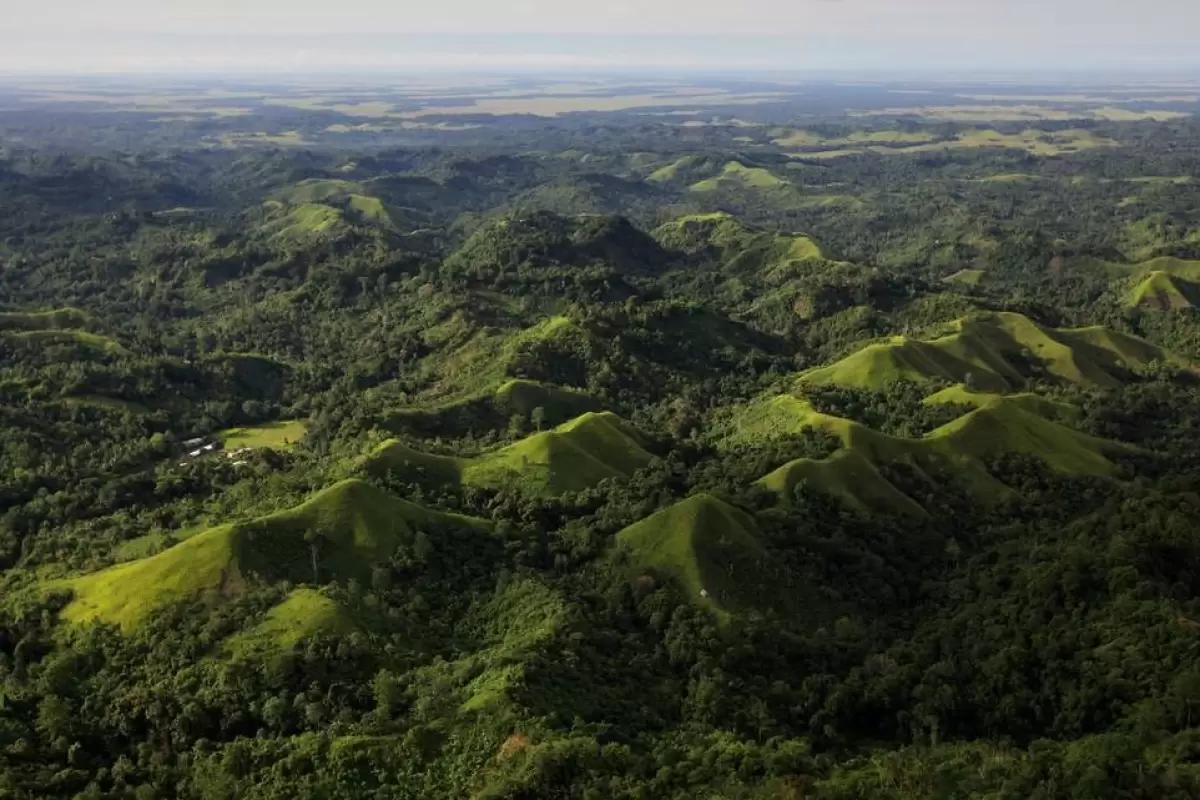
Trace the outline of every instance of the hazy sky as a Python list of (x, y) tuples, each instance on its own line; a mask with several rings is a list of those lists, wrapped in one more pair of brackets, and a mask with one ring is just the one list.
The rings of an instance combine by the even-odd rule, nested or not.
[(412, 68), (585, 68), (624, 67), (820, 69), (1053, 69), (1136, 68), (1171, 70), (1200, 68), (1200, 50), (1192, 43), (1200, 24), (1200, 0), (605, 0), (199, 0), (0, 0), (0, 72), (153, 71), (308, 71)]

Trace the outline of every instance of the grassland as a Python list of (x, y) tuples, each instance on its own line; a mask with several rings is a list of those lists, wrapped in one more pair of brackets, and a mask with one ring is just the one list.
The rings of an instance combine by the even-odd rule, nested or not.
[(795, 263), (824, 258), (823, 254), (817, 242), (805, 235), (791, 235), (750, 228), (731, 215), (721, 212), (683, 216), (664, 224), (653, 231), (652, 236), (666, 249), (688, 252), (715, 250), (723, 258), (758, 264), (763, 277), (779, 281)]
[(299, 443), (307, 434), (307, 423), (300, 420), (289, 420), (267, 423), (256, 426), (226, 429), (217, 435), (223, 447), (228, 450), (243, 448), (265, 448), (284, 449)]
[(958, 271), (944, 278), (943, 281), (949, 284), (954, 284), (971, 287), (978, 286), (985, 276), (985, 272), (980, 269), (967, 268)]
[(963, 104), (955, 105), (899, 107), (852, 112), (853, 116), (908, 117), (918, 117), (930, 120), (953, 122), (1011, 122), (1034, 121), (1064, 121), (1072, 119), (1091, 118), (1091, 114), (1048, 105), (1023, 104), (993, 104), (981, 105)]
[(763, 578), (771, 572), (768, 556), (753, 518), (744, 512), (710, 495), (698, 494), (667, 508), (621, 531), (616, 537), (630, 553), (630, 562), (639, 570), (649, 570), (675, 580), (692, 601), (721, 612), (738, 612), (781, 602), (781, 597), (769, 597)]
[(223, 643), (221, 650), (227, 656), (240, 659), (255, 659), (294, 649), (300, 643), (317, 635), (343, 635), (353, 632), (357, 627), (346, 611), (335, 602), (315, 589), (308, 587), (301, 587), (291, 591), (285, 600), (270, 609), (259, 622), (249, 629), (238, 632)]
[(346, 180), (318, 178), (304, 180), (276, 193), (275, 198), (287, 204), (296, 205), (327, 203), (331, 200), (340, 200), (361, 191), (361, 187), (358, 183)]
[(842, 449), (824, 460), (800, 459), (786, 464), (761, 479), (758, 483), (778, 494), (785, 503), (789, 503), (797, 486), (803, 485), (837, 498), (861, 513), (904, 514), (923, 517), (927, 513), (918, 503), (895, 487), (864, 454), (854, 450)]
[(508, 424), (512, 416), (518, 415), (528, 420), (535, 409), (541, 408), (547, 424), (557, 425), (588, 412), (602, 410), (602, 404), (595, 398), (583, 392), (523, 379), (510, 379), (472, 395), (446, 402), (412, 406), (391, 411), (383, 421), (383, 428), (394, 432), (421, 434), (426, 431), (452, 429), (472, 430), (479, 426), (497, 427)]
[(1131, 307), (1139, 307), (1162, 311), (1196, 307), (1200, 302), (1200, 286), (1166, 271), (1156, 270), (1137, 280), (1127, 296), (1126, 304)]
[[(448, 526), (486, 531), (489, 524), (481, 520), (429, 510), (392, 496), (362, 481), (348, 480), (324, 490), (297, 507), (251, 521), (225, 525), (205, 530), (158, 554), (87, 575), (51, 582), (46, 588), (72, 590), (74, 598), (63, 610), (63, 618), (78, 625), (98, 620), (131, 632), (177, 603), (196, 601), (218, 603), (241, 592), (248, 581), (263, 578), (304, 582), (369, 578), (370, 566), (390, 556), (399, 544), (411, 541), (418, 528)], [(313, 571), (314, 553), (318, 572)]]
[(697, 182), (689, 187), (692, 192), (711, 192), (731, 188), (743, 188), (772, 189), (788, 185), (786, 181), (782, 180), (766, 169), (755, 167), (749, 167), (737, 161), (732, 161), (725, 164), (720, 174), (714, 177)]
[(807, 159), (825, 159), (867, 154), (886, 155), (905, 155), (963, 148), (984, 148), (1020, 150), (1036, 156), (1049, 157), (1078, 152), (1094, 148), (1119, 146), (1119, 142), (1084, 129), (1069, 129), (1053, 132), (1031, 129), (1016, 133), (1004, 133), (991, 129), (975, 129), (958, 133), (954, 138), (900, 146), (864, 143), (856, 145), (849, 141), (843, 141), (832, 147), (800, 152), (789, 152), (790, 157)]
[[(1091, 437), (1032, 412), (1030, 408), (1045, 409), (1030, 399), (995, 396), (988, 400), (978, 399), (976, 409), (916, 440), (888, 436), (853, 421), (817, 412), (807, 401), (788, 395), (758, 399), (737, 412), (727, 442), (754, 441), (798, 434), (808, 428), (818, 429), (840, 440), (843, 454), (821, 461), (803, 460), (789, 464), (762, 479), (764, 484), (785, 496), (801, 478), (816, 489), (825, 491), (862, 510), (911, 512), (915, 511), (877, 471), (882, 465), (902, 465), (925, 479), (931, 491), (946, 483), (956, 483), (984, 503), (1009, 494), (1009, 490), (989, 473), (985, 463), (994, 456), (1009, 453), (1026, 454), (1042, 460), (1053, 470), (1066, 474), (1111, 476), (1115, 469), (1108, 454), (1131, 450), (1127, 446)], [(941, 401), (966, 399), (961, 392), (944, 396)]]
[(298, 205), (284, 207), (276, 202), (274, 206), (267, 204), (277, 212), (273, 218), (262, 226), (264, 233), (275, 238), (300, 242), (316, 237), (329, 236), (342, 232), (346, 227), (345, 217), (339, 209), (319, 203), (302, 203)]
[(1029, 392), (1005, 395), (974, 391), (960, 384), (941, 390), (925, 398), (922, 402), (928, 405), (946, 404), (984, 408), (991, 408), (1002, 404), (1015, 406), (1029, 413), (1051, 420), (1074, 420), (1082, 417), (1082, 411), (1075, 406), (1057, 401)]
[(514, 334), (508, 331), (485, 330), (469, 333), (470, 328), (460, 317), (454, 316), (438, 324), (429, 326), (423, 333), (426, 343), (433, 348), (457, 341), (463, 342), (447, 354), (440, 369), (430, 369), (429, 378), (437, 378), (435, 394), (438, 402), (446, 403), (475, 396), (481, 392), (500, 385), (509, 379), (509, 368), (523, 348), (550, 341), (568, 341), (588, 336), (585, 332), (564, 316), (550, 316), (540, 322)]
[(995, 313), (965, 318), (954, 322), (955, 332), (931, 341), (900, 338), (867, 346), (837, 363), (805, 373), (799, 379), (802, 384), (877, 389), (899, 380), (921, 383), (936, 381), (963, 383), (991, 391), (1013, 391), (1033, 379), (1055, 380), (1079, 385), (1112, 388), (1120, 385), (1122, 372), (1146, 367), (1155, 362), (1180, 363), (1177, 359), (1156, 346), (1135, 337), (1097, 327), (1074, 329), (1048, 329), (1021, 315), (1012, 313)]
[(666, 165), (656, 169), (645, 178), (648, 182), (661, 184), (675, 181), (686, 171), (702, 163), (703, 159), (696, 156), (684, 156)]
[(395, 228), (394, 224), (382, 201), (374, 197), (358, 194), (352, 194), (347, 197), (347, 207), (362, 220), (384, 228)]
[(1126, 306), (1162, 311), (1193, 307), (1200, 303), (1200, 261), (1179, 259), (1174, 257), (1160, 257), (1132, 265), (1095, 261), (1084, 264), (1085, 268), (1102, 270), (1116, 278), (1124, 278), (1126, 287), (1123, 299)]
[(486, 487), (519, 486), (535, 493), (554, 495), (591, 488), (607, 479), (624, 479), (649, 464), (653, 456), (643, 448), (641, 436), (614, 414), (590, 412), (548, 431), (537, 433), (513, 444), (474, 458), (452, 458), (421, 453), (396, 440), (385, 442), (366, 458), (364, 467), (370, 474), (407, 476), (439, 483), (459, 483)]
[(938, 137), (931, 132), (893, 130), (856, 131), (846, 136), (836, 137), (827, 137), (802, 129), (777, 129), (772, 131), (773, 143), (783, 148), (812, 148), (835, 149), (845, 146), (853, 146), (873, 144), (921, 144), (933, 141)]

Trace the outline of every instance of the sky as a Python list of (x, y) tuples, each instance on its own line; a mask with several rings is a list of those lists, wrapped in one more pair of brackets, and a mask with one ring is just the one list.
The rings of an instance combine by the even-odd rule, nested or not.
[(101, 73), (242, 73), (439, 70), (899, 70), (941, 72), (1130, 69), (1163, 72), (1200, 71), (1200, 50), (1192, 43), (1200, 24), (1200, 0), (587, 0), (149, 0), (0, 0), (0, 72), (58, 74)]

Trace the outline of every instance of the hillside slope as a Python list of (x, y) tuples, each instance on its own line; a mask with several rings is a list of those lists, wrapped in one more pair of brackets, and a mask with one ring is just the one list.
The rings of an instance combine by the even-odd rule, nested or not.
[(985, 502), (1010, 491), (987, 471), (986, 461), (1001, 454), (1016, 453), (1040, 458), (1052, 469), (1064, 474), (1111, 476), (1116, 470), (1108, 455), (1133, 451), (1129, 446), (1092, 437), (1033, 413), (1029, 399), (994, 396), (993, 400), (979, 402), (976, 409), (918, 439), (903, 439), (882, 434), (857, 422), (817, 412), (808, 402), (788, 394), (755, 401), (738, 412), (728, 442), (733, 443), (799, 434), (807, 428), (819, 429), (839, 439), (846, 453), (823, 461), (803, 460), (786, 465), (763, 479), (763, 484), (781, 493), (790, 492), (801, 478), (863, 510), (914, 511), (911, 505), (877, 471), (884, 464), (904, 465), (925, 478), (932, 489), (946, 482), (955, 483)]
[(371, 565), (389, 557), (400, 543), (409, 541), (420, 528), (446, 526), (486, 530), (491, 526), (482, 520), (430, 510), (398, 498), (359, 480), (347, 480), (321, 491), (297, 507), (251, 521), (220, 526), (195, 535), (155, 556), (115, 566), (92, 574), (54, 582), (50, 588), (71, 590), (75, 596), (63, 611), (63, 618), (75, 623), (102, 621), (131, 632), (163, 609), (178, 602), (201, 600), (212, 603), (237, 595), (250, 580), (286, 580), (296, 583), (369, 578)]
[(655, 571), (676, 581), (693, 601), (719, 611), (732, 612), (772, 606), (782, 600), (762, 578), (769, 569), (769, 560), (753, 518), (744, 512), (710, 495), (698, 494), (664, 509), (618, 533), (616, 538), (628, 548), (632, 564), (640, 569)]
[(1100, 327), (1073, 329), (1049, 329), (1016, 312), (973, 315), (955, 322), (955, 332), (929, 342), (899, 337), (887, 343), (872, 344), (831, 365), (807, 372), (799, 378), (800, 383), (878, 389), (898, 380), (926, 383), (936, 381), (962, 382), (980, 390), (1008, 392), (1023, 386), (1027, 380), (1040, 379), (1111, 389), (1122, 384), (1125, 372), (1147, 366), (1153, 362), (1181, 363), (1174, 356), (1142, 339)]
[(446, 484), (462, 484), (496, 488), (517, 485), (536, 493), (553, 495), (591, 488), (606, 479), (623, 479), (649, 464), (654, 457), (644, 449), (641, 435), (611, 412), (588, 412), (551, 430), (535, 434), (505, 447), (473, 458), (456, 458), (422, 453), (397, 440), (389, 440), (374, 450), (364, 462), (364, 469), (377, 476), (389, 475)]

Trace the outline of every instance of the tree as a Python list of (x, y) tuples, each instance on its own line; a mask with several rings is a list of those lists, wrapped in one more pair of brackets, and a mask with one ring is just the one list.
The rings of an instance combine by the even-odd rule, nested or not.
[(544, 408), (540, 406), (537, 406), (531, 411), (530, 418), (531, 423), (537, 431), (541, 432), (546, 416), (546, 412)]

